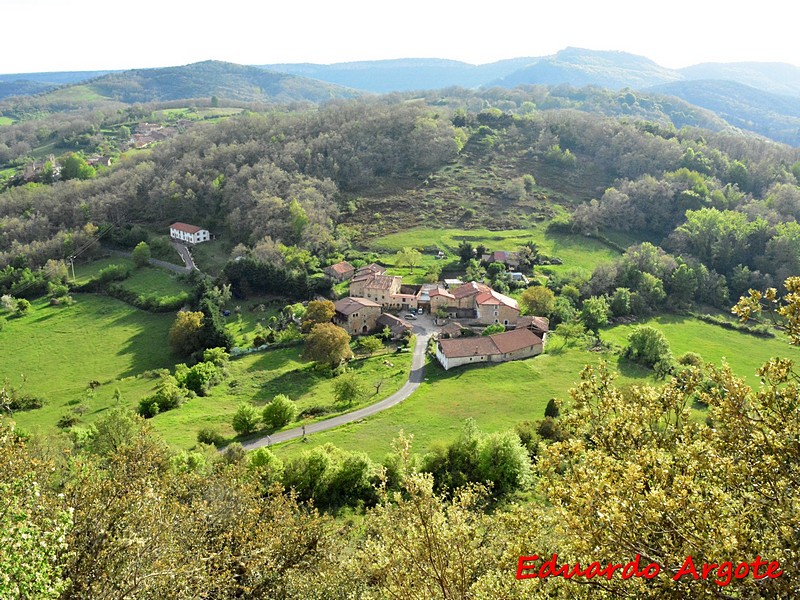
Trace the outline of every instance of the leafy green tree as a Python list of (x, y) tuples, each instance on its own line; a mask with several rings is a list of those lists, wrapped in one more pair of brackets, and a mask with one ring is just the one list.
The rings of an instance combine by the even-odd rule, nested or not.
[(348, 372), (337, 377), (333, 384), (334, 394), (337, 403), (348, 405), (348, 406), (362, 398), (366, 395), (366, 390), (361, 380), (356, 373)]
[(55, 465), (42, 464), (29, 454), (22, 441), (7, 421), (0, 419), (0, 463), (3, 467), (0, 477), (0, 496), (2, 503), (0, 514), (0, 597), (11, 599), (33, 598), (45, 600), (59, 598), (68, 586), (63, 574), (68, 548), (67, 537), (73, 527), (73, 518), (64, 501), (47, 493), (47, 467), (54, 471)]
[[(373, 354), (378, 352), (383, 349), (383, 341), (377, 336), (373, 335), (371, 336), (360, 336), (357, 342), (357, 345), (360, 350), (368, 354)], [(391, 329), (390, 331), (390, 338), (391, 336)]]
[(309, 302), (304, 314), (302, 324), (302, 332), (307, 333), (316, 325), (320, 323), (329, 323), (332, 319), (335, 313), (335, 306), (333, 302), (329, 300), (313, 300)]
[(609, 304), (605, 297), (592, 296), (584, 301), (580, 315), (583, 323), (587, 329), (593, 332), (599, 338), (599, 329), (608, 323), (610, 312)]
[(624, 350), (623, 355), (630, 360), (652, 368), (660, 361), (671, 361), (673, 358), (667, 338), (661, 331), (650, 326), (637, 326), (628, 337), (628, 342)]
[(148, 264), (151, 257), (151, 250), (149, 245), (146, 242), (142, 241), (137, 244), (132, 252), (132, 257), (135, 265), (140, 268), (145, 266)]
[(26, 315), (30, 311), (32, 306), (30, 301), (24, 298), (20, 298), (16, 300), (16, 314), (22, 316)]
[(554, 334), (563, 340), (563, 346), (570, 345), (574, 341), (579, 339), (585, 335), (586, 329), (583, 323), (579, 319), (575, 318), (574, 319), (560, 322), (553, 331)]
[(297, 415), (297, 408), (294, 402), (287, 396), (283, 394), (277, 394), (270, 402), (266, 404), (262, 411), (262, 419), (266, 427), (270, 429), (276, 429), (284, 426), (291, 422)]
[(203, 335), (204, 313), (199, 311), (181, 311), (177, 315), (175, 320), (169, 331), (169, 342), (172, 349), (178, 356), (189, 356), (195, 352), (203, 348)]
[(467, 281), (482, 281), (485, 274), (485, 270), (481, 264), (475, 259), (469, 259), (465, 273), (465, 277)]
[(69, 153), (66, 157), (61, 160), (61, 178), (65, 180), (76, 179), (84, 180), (93, 178), (97, 175), (95, 169), (87, 163), (85, 159), (82, 155), (74, 153)]
[(331, 367), (335, 367), (344, 361), (353, 357), (350, 347), (350, 335), (343, 329), (331, 323), (319, 323), (314, 326), (306, 337), (304, 355), (309, 359), (321, 364), (326, 364)]
[(408, 267), (413, 274), (414, 267), (420, 266), (422, 259), (422, 254), (414, 248), (410, 247), (404, 247), (396, 253), (395, 262), (395, 267)]
[(477, 473), (479, 480), (491, 483), (492, 494), (496, 497), (501, 497), (510, 493), (526, 488), (532, 480), (531, 461), (527, 451), (520, 441), (519, 437), (512, 431), (491, 433), (482, 437), (478, 446)]
[(252, 404), (243, 402), (239, 406), (232, 419), (232, 426), (235, 432), (239, 435), (246, 435), (252, 433), (258, 429), (259, 419), (259, 414), (257, 409)]
[(611, 312), (615, 317), (628, 316), (631, 312), (631, 291), (627, 288), (617, 287), (610, 299), (609, 304)]
[(524, 290), (520, 297), (520, 302), (524, 313), (529, 315), (549, 317), (555, 308), (556, 297), (552, 290), (543, 286), (531, 286)]

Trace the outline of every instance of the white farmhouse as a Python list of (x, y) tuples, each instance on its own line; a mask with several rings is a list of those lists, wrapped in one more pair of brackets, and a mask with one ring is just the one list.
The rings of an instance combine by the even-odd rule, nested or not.
[(181, 241), (186, 243), (195, 244), (210, 240), (210, 234), (208, 230), (200, 228), (200, 227), (179, 222), (177, 222), (170, 225), (170, 238)]

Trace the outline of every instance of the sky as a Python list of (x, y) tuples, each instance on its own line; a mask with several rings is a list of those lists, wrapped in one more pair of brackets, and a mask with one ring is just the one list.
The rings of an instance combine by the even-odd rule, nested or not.
[(277, 0), (228, 0), (221, 2), (174, 0), (142, 0), (90, 3), (71, 0), (0, 0), (0, 73), (129, 69), (180, 65), (211, 59), (254, 65), (305, 62), (324, 63), (401, 58), (444, 58), (479, 64), (510, 58), (547, 56), (569, 46), (600, 50), (618, 50), (646, 56), (664, 67), (678, 68), (704, 62), (771, 61), (800, 65), (800, 47), (796, 33), (800, 3), (766, 0), (742, 8), (729, 0), (677, 0), (655, 3), (644, 0), (548, 0), (473, 2), (443, 0)]

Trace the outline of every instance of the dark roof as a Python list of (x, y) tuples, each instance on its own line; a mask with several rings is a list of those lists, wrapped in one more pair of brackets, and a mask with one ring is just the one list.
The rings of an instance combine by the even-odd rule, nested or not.
[(486, 336), (449, 339), (442, 339), (438, 342), (442, 349), (443, 354), (448, 358), (453, 358), (473, 356), (504, 354), (532, 347), (543, 343), (541, 339), (528, 329), (517, 329), (512, 331)]
[(176, 222), (170, 225), (170, 229), (175, 229), (186, 233), (193, 234), (198, 232), (202, 230), (202, 228), (197, 226), (187, 224), (180, 222)]
[(346, 316), (352, 314), (357, 311), (366, 307), (376, 307), (380, 308), (381, 305), (368, 299), (355, 297), (349, 297), (338, 300), (334, 304), (336, 312)]
[(373, 275), (366, 280), (365, 287), (376, 289), (390, 290), (394, 284), (396, 279), (402, 279), (402, 276)]
[(549, 331), (549, 325), (548, 321), (545, 317), (537, 316), (519, 316), (515, 324), (516, 328), (521, 328), (536, 329), (543, 332)]

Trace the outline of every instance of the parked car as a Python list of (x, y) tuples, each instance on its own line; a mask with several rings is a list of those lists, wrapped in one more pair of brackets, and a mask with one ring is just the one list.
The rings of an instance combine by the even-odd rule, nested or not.
[(404, 315), (404, 319), (411, 320), (416, 320), (416, 315), (412, 313), (409, 313)]
[(422, 315), (424, 312), (422, 307), (419, 307), (417, 311), (418, 314)]

